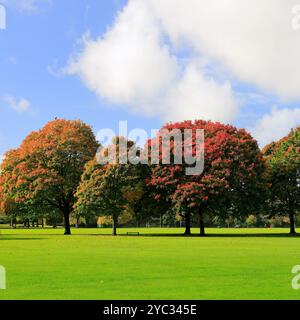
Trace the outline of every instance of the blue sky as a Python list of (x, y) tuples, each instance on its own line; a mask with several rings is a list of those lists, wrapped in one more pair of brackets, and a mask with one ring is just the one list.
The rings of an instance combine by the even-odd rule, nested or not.
[[(119, 120), (128, 120), (129, 128), (142, 127), (146, 129), (160, 127), (161, 121), (157, 119), (148, 119), (141, 116), (136, 116), (120, 109), (114, 110), (108, 108), (107, 104), (84, 87), (77, 78), (69, 76), (54, 77), (48, 70), (49, 65), (54, 69), (63, 67), (67, 63), (69, 56), (74, 50), (78, 38), (88, 30), (97, 34), (104, 32), (113, 19), (116, 12), (122, 5), (123, 1), (82, 1), (76, 1), (76, 5), (71, 5), (71, 1), (56, 1), (37, 12), (21, 12), (16, 8), (7, 8), (7, 27), (5, 31), (0, 31), (0, 107), (1, 111), (0, 122), (0, 154), (11, 148), (17, 147), (26, 135), (33, 130), (39, 129), (47, 122), (57, 117), (61, 117), (69, 119), (81, 119), (91, 125), (96, 132), (102, 128), (112, 128), (117, 130)], [(23, 112), (16, 112), (5, 101), (5, 96), (12, 96), (19, 100), (23, 98), (30, 102), (30, 110)]]
[[(220, 51), (216, 43), (210, 44), (211, 39), (233, 33), (231, 29), (217, 34), (209, 25), (210, 34), (195, 34), (186, 27), (190, 21), (183, 25), (172, 25), (169, 15), (180, 14), (183, 2), (175, 0), (172, 7), (173, 13), (153, 0), (153, 8), (146, 7), (143, 0), (116, 0), (112, 1), (84, 0), (71, 1), (67, 0), (0, 0), (6, 9), (7, 28), (0, 31), (0, 154), (17, 146), (30, 131), (39, 129), (47, 122), (57, 117), (82, 120), (93, 126), (95, 132), (108, 127), (117, 130), (119, 120), (127, 120), (130, 128), (143, 128), (147, 130), (158, 128), (174, 114), (174, 121), (192, 118), (209, 118), (231, 123), (249, 129), (262, 144), (285, 133), (300, 122), (300, 112), (298, 108), (300, 98), (295, 87), (300, 84), (297, 75), (290, 76), (291, 88), (287, 84), (285, 70), (273, 68), (269, 60), (264, 61), (258, 54), (255, 62), (242, 60), (242, 48)], [(263, 41), (256, 43), (257, 51), (274, 52), (275, 41), (271, 40), (270, 47), (263, 48)], [(286, 26), (290, 36), (300, 41), (300, 34)], [(299, 46), (290, 42), (286, 46), (289, 51), (294, 50), (296, 54)], [(260, 15), (253, 5), (248, 13), (258, 19)], [(234, 41), (243, 41), (243, 34), (234, 33)], [(265, 65), (269, 77), (260, 76), (259, 72)], [(131, 65), (134, 61), (130, 56), (138, 50), (136, 65)], [(289, 56), (282, 56), (282, 64), (288, 64)], [(196, 10), (195, 22), (201, 20), (201, 11), (199, 7), (199, 17)], [(78, 41), (89, 32), (86, 42)], [(272, 80), (279, 75), (283, 78), (282, 82)], [(295, 69), (299, 70), (299, 62), (295, 61)], [(292, 7), (287, 6), (287, 18)], [(121, 60), (119, 69), (113, 67)], [(196, 5), (209, 3), (201, 0)], [(251, 46), (252, 36), (247, 34)], [(257, 73), (251, 71), (257, 67)], [(250, 26), (244, 26), (247, 31)]]

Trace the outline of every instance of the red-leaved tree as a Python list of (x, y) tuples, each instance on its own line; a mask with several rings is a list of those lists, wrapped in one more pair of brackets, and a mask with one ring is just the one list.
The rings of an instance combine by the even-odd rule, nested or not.
[[(164, 126), (162, 131), (158, 133), (157, 137), (148, 142), (148, 149), (159, 149), (159, 164), (152, 166), (152, 176), (147, 183), (156, 190), (156, 200), (167, 202), (171, 201), (179, 213), (185, 218), (187, 226), (186, 234), (190, 233), (190, 219), (192, 215), (198, 215), (200, 227), (200, 235), (205, 236), (205, 215), (209, 213), (225, 215), (229, 212), (239, 214), (248, 214), (252, 210), (256, 210), (264, 189), (264, 177), (265, 167), (262, 155), (255, 140), (244, 130), (239, 130), (232, 126), (206, 121), (187, 121), (180, 123), (168, 124)], [(201, 174), (188, 175), (186, 169), (194, 166), (184, 158), (184, 149), (189, 147), (192, 156), (199, 162), (202, 155), (197, 155), (197, 130), (204, 130), (204, 168)], [(176, 164), (174, 160), (179, 149), (174, 137), (170, 137), (170, 154), (171, 164), (163, 164), (164, 151), (161, 136), (166, 130), (170, 132), (174, 129), (182, 133), (182, 164)], [(192, 130), (193, 134), (189, 140), (184, 144), (184, 130)]]

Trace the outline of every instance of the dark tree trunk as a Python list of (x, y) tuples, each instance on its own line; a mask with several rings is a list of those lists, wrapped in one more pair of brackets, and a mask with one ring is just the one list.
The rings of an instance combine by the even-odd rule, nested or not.
[(65, 210), (63, 214), (64, 214), (64, 219), (65, 233), (63, 234), (67, 235), (71, 235), (70, 220), (70, 212), (66, 210)]
[(118, 218), (115, 216), (113, 216), (113, 226), (112, 235), (115, 236), (117, 235)]
[(199, 213), (199, 218), (200, 232), (200, 236), (203, 237), (205, 236), (205, 232), (204, 219), (203, 210), (204, 209), (200, 208)]
[(185, 233), (183, 234), (187, 235), (191, 235), (191, 215), (190, 213), (186, 213), (185, 216)]
[(290, 213), (289, 217), (290, 221), (290, 234), (296, 234), (295, 225), (295, 218), (294, 213)]

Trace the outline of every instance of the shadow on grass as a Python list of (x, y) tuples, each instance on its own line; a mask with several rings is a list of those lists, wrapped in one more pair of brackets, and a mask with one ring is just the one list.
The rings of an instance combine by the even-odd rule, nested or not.
[[(140, 237), (159, 237), (166, 238), (171, 237), (184, 238), (259, 238), (300, 238), (300, 233), (298, 234), (291, 235), (287, 233), (267, 234), (269, 233), (248, 233), (240, 234), (232, 233), (212, 234), (208, 234), (203, 237), (202, 237), (198, 234), (185, 235), (183, 234), (164, 234), (154, 233), (144, 234), (140, 233), (140, 235), (134, 235), (118, 234), (117, 237), (139, 238)], [(108, 234), (91, 234), (88, 236), (93, 236), (112, 237), (112, 235)]]
[(6, 236), (1, 236), (1, 233), (0, 236), (0, 241), (25, 241), (23, 240), (27, 241), (40, 240), (44, 240), (47, 238), (36, 237), (32, 238), (34, 237), (22, 237), (10, 236), (4, 235)]
[[(117, 237), (134, 238), (160, 238), (170, 238), (174, 237), (179, 238), (292, 238), (300, 238), (300, 233), (294, 234), (292, 235), (287, 232), (285, 233), (266, 233), (261, 233), (257, 232), (253, 233), (238, 233), (233, 232), (221, 233), (211, 233), (210, 234), (208, 230), (205, 237), (200, 237), (199, 233), (194, 233), (190, 235), (185, 235), (182, 233), (144, 233), (140, 232), (139, 235), (128, 235), (125, 233), (121, 233), (117, 235)], [(3, 240), (45, 240), (45, 239), (57, 236), (66, 237), (70, 237), (63, 234), (63, 231), (55, 233), (45, 233), (47, 234), (39, 233), (35, 234), (35, 237), (29, 236), (22, 234), (17, 233), (7, 234), (2, 234), (0, 229), (0, 241)], [(90, 233), (80, 234), (72, 233), (71, 237), (87, 237), (87, 236), (94, 237), (113, 237), (111, 233)]]

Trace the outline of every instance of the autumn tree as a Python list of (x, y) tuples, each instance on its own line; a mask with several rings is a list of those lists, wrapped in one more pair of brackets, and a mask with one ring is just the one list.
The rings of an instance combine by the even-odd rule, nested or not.
[(274, 142), (264, 148), (263, 152), (265, 156), (268, 167), (269, 187), (268, 208), (272, 215), (288, 215), (290, 222), (290, 234), (296, 234), (295, 223), (295, 216), (300, 207), (300, 127), (291, 131), (290, 134), (277, 142)]
[(4, 191), (4, 195), (5, 199), (27, 207), (36, 212), (60, 212), (64, 218), (65, 230), (66, 235), (71, 234), (69, 217), (72, 211), (75, 200), (75, 193), (86, 163), (94, 157), (98, 146), (91, 127), (78, 120), (74, 121), (69, 121), (61, 119), (57, 119), (48, 123), (40, 130), (32, 133), (27, 136), (19, 148), (11, 151), (7, 153), (1, 166), (1, 184)]
[[(144, 191), (143, 186), (144, 180), (142, 177), (143, 165), (138, 163), (133, 164), (128, 161), (124, 161), (124, 156), (128, 157), (129, 152), (136, 149), (134, 143), (121, 137), (115, 137), (112, 144), (104, 148), (97, 154), (97, 158), (92, 160), (87, 164), (76, 194), (77, 200), (75, 207), (75, 211), (80, 215), (99, 215), (111, 217), (113, 226), (113, 235), (117, 235), (117, 228), (119, 223), (119, 219), (127, 208), (133, 208), (143, 195)], [(121, 144), (125, 145), (124, 150), (121, 150)], [(139, 157), (138, 152), (136, 152), (136, 156)]]
[[(171, 201), (176, 209), (185, 219), (187, 227), (186, 234), (190, 234), (190, 221), (192, 215), (198, 215), (201, 236), (205, 236), (205, 215), (210, 214), (226, 215), (229, 210), (240, 211), (247, 215), (257, 205), (263, 189), (263, 177), (265, 168), (262, 156), (256, 141), (244, 130), (239, 130), (232, 126), (206, 121), (184, 121), (186, 122), (165, 125), (155, 138), (148, 143), (148, 147), (159, 149), (159, 164), (153, 165), (152, 176), (148, 183), (157, 189), (157, 199), (167, 202)], [(194, 166), (183, 156), (185, 148), (189, 150), (191, 156), (199, 163), (204, 154), (203, 172), (199, 174), (187, 174), (187, 170)], [(163, 164), (164, 152), (162, 146), (162, 135), (170, 133), (170, 164)], [(204, 145), (200, 140), (205, 154), (197, 152), (198, 143), (197, 134), (199, 130), (204, 130)], [(178, 156), (178, 150), (181, 151), (181, 165), (174, 161)], [(187, 129), (192, 135), (185, 141), (185, 134)], [(177, 141), (172, 135), (177, 134)]]
[(5, 191), (4, 187), (3, 178), (0, 174), (0, 216), (5, 216), (9, 217), (11, 221), (10, 223), (11, 227), (13, 226), (13, 222), (14, 222), (16, 218), (19, 213), (18, 207), (14, 200), (10, 198), (6, 197), (4, 191)]

